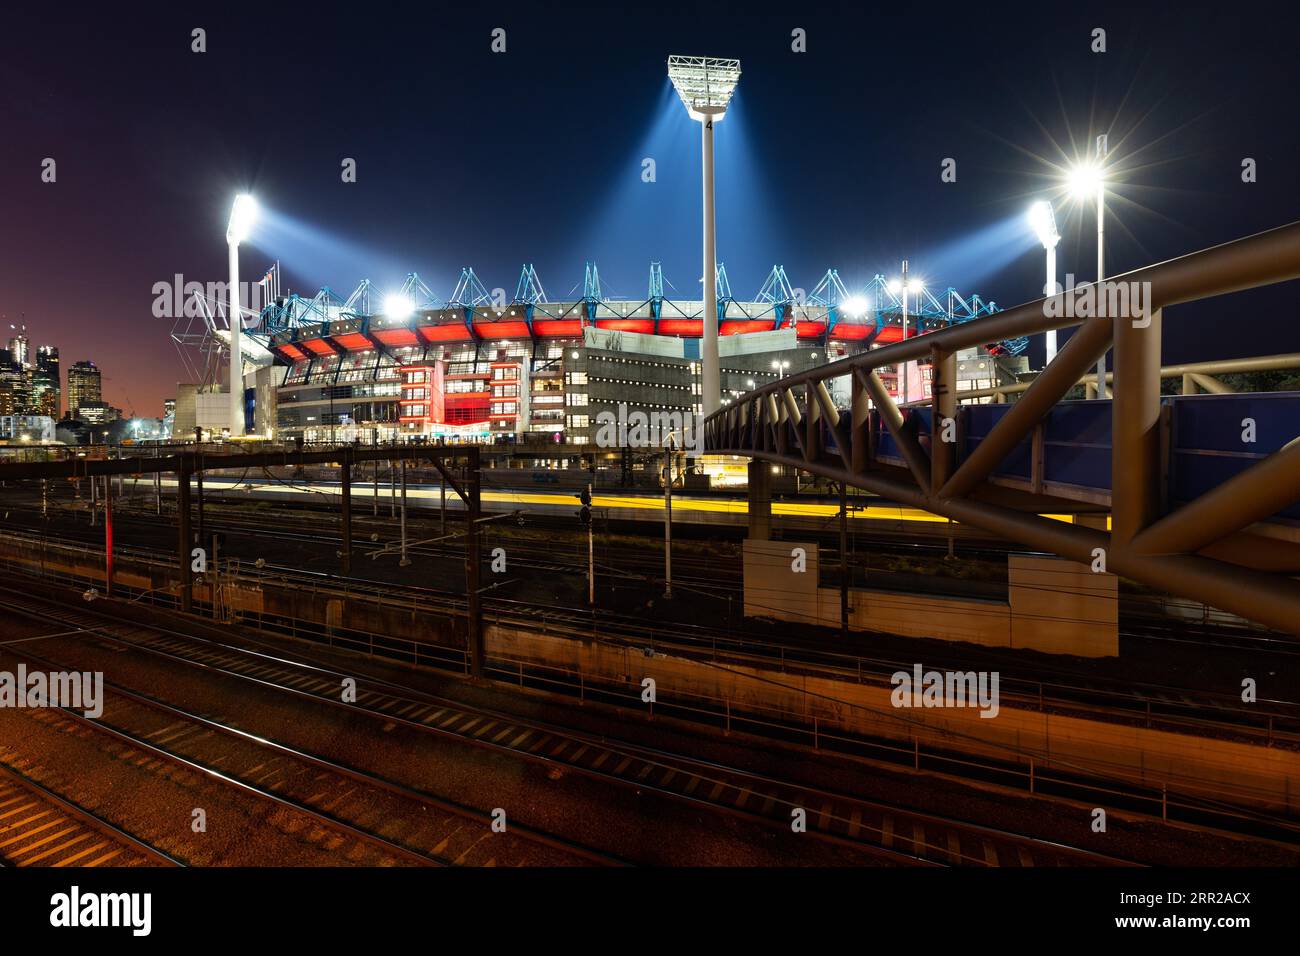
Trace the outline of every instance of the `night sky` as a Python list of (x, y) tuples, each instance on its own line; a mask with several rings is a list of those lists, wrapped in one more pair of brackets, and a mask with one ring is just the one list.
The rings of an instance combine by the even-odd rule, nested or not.
[[(937, 292), (950, 285), (1009, 306), (1038, 296), (1043, 256), (1022, 218), (1029, 203), (1056, 191), (1061, 167), (1087, 151), (1093, 133), (1109, 131), (1115, 167), (1106, 257), (1110, 275), (1292, 221), (1299, 216), (1297, 96), (1300, 67), (1287, 17), (1255, 3), (1208, 10), (1044, 3), (1025, 7), (789, 4), (760, 14), (753, 4), (579, 6), (474, 4), (457, 13), (432, 3), (394, 6), (375, 2), (274, 9), (268, 4), (21, 6), (0, 22), (0, 308), (6, 327), (23, 313), (34, 343), (59, 346), (65, 367), (88, 357), (104, 368), (106, 401), (152, 416), (186, 376), (170, 337), (173, 321), (152, 316), (153, 285), (179, 274), (202, 283), (226, 278), (224, 230), (233, 194), (254, 191), (267, 213), (241, 255), (246, 279), (280, 259), (289, 288), (309, 295), (325, 284), (345, 296), (362, 277), (392, 289), (413, 269), (444, 299), (463, 265), (513, 294), (521, 263), (534, 262), (551, 299), (580, 297), (584, 260), (597, 261), (607, 294), (644, 298), (649, 259), (659, 258), (678, 298), (699, 297), (699, 135), (665, 80), (670, 53), (740, 57), (744, 73), (735, 104), (717, 132), (719, 247), (738, 299), (752, 298), (774, 262), (783, 264), (794, 285), (810, 290), (829, 266), (855, 286), (907, 259)], [(1293, 284), (1166, 313), (1166, 362), (1300, 350)], [(1063, 204), (1059, 269), (1092, 280), (1096, 258), (1091, 209)], [(340, 182), (342, 158), (357, 159), (358, 183)], [(208, 53), (190, 52), (192, 28), (206, 28)], [(1241, 182), (1242, 158), (1258, 161), (1258, 183)], [(490, 52), (492, 28), (507, 30), (507, 53)], [(1107, 30), (1107, 53), (1090, 52), (1092, 28)], [(957, 159), (957, 183), (940, 182), (940, 162)], [(808, 53), (791, 53), (792, 29), (806, 29)], [(41, 183), (43, 158), (57, 160), (57, 183)], [(643, 158), (655, 159), (657, 182), (642, 183)]]

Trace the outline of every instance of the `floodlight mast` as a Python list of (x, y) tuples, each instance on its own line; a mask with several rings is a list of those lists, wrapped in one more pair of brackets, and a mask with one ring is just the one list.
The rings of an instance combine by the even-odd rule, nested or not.
[(242, 322), (239, 298), (239, 266), (238, 249), (240, 242), (247, 238), (257, 214), (257, 202), (250, 194), (240, 194), (234, 201), (226, 235), (229, 256), (228, 320), (230, 344), (230, 437), (245, 435), (242, 358)]
[(690, 117), (701, 123), (702, 141), (703, 244), (703, 305), (701, 355), (702, 412), (706, 417), (719, 410), (721, 393), (718, 340), (716, 238), (713, 124), (723, 119), (740, 76), (739, 60), (681, 56), (670, 56), (668, 63), (669, 76)]
[[(1044, 296), (1050, 298), (1056, 294), (1056, 247), (1060, 239), (1054, 216), (1052, 204), (1048, 201), (1040, 201), (1033, 204), (1030, 211), (1030, 221), (1046, 253), (1046, 279), (1044, 287)], [(1045, 332), (1046, 364), (1053, 360), (1057, 351), (1057, 334), (1055, 328)]]
[[(1070, 187), (1076, 198), (1086, 201), (1095, 190), (1097, 226), (1097, 290), (1100, 297), (1105, 274), (1104, 242), (1106, 161), (1108, 154), (1108, 134), (1101, 134), (1096, 137), (1096, 162), (1075, 168), (1070, 174)], [(1105, 399), (1106, 356), (1103, 351), (1097, 362), (1097, 383), (1096, 398)]]
[[(1105, 275), (1104, 234), (1105, 210), (1105, 188), (1104, 165), (1108, 151), (1108, 138), (1106, 134), (1096, 136), (1097, 165), (1098, 173), (1096, 200), (1097, 236), (1097, 287), (1098, 301), (1103, 293), (1102, 285)], [(1097, 361), (1097, 399), (1106, 399), (1106, 352), (1103, 350)]]
[[(901, 265), (901, 279), (898, 284), (900, 289), (901, 299), (902, 338), (905, 343), (909, 332), (908, 295), (911, 290), (912, 283), (909, 279), (909, 265), (908, 260), (904, 259)], [(901, 381), (897, 390), (901, 397), (902, 404), (906, 405), (909, 400), (908, 375), (908, 363), (904, 362), (898, 365)]]

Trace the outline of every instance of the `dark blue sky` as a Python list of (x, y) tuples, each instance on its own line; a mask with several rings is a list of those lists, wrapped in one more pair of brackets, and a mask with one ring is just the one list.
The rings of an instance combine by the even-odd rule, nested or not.
[[(552, 298), (580, 289), (584, 259), (597, 261), (607, 292), (642, 296), (652, 256), (684, 299), (699, 294), (699, 133), (669, 91), (664, 62), (670, 52), (740, 57), (745, 71), (733, 110), (717, 130), (719, 248), (738, 298), (752, 297), (773, 263), (783, 263), (794, 285), (810, 289), (830, 265), (853, 285), (894, 269), (903, 255), (938, 289), (951, 285), (1009, 306), (1036, 296), (1043, 257), (1016, 226), (1031, 200), (1052, 192), (1058, 167), (1087, 149), (1092, 132), (1109, 131), (1118, 167), (1108, 226), (1108, 272), (1113, 274), (1291, 221), (1300, 210), (1296, 105), (1300, 70), (1291, 35), (1268, 7), (1170, 8), (1096, 5), (944, 6), (790, 5), (767, 12), (752, 4), (587, 6), (495, 4), (456, 9), (379, 3), (338, 5), (190, 4), (6, 12), (0, 39), (0, 310), (11, 323), (24, 311), (34, 339), (60, 346), (66, 363), (89, 357), (104, 366), (108, 400), (151, 415), (184, 375), (168, 337), (172, 322), (151, 316), (152, 285), (178, 272), (201, 282), (225, 277), (224, 223), (235, 191), (254, 190), (269, 214), (242, 257), (247, 278), (278, 257), (297, 292), (328, 284), (344, 295), (365, 276), (386, 288), (414, 269), (444, 297), (464, 264), (513, 293), (521, 262), (534, 262)], [(1170, 361), (1300, 349), (1292, 285), (1170, 312), (1164, 355)], [(1095, 262), (1092, 213), (1064, 205), (1059, 267), (1091, 280)], [(190, 29), (208, 29), (208, 53), (190, 53)], [(340, 183), (342, 158), (358, 160), (358, 183)], [(1258, 183), (1241, 183), (1241, 158), (1258, 160)], [(57, 159), (58, 183), (40, 183), (42, 158)], [(492, 28), (507, 29), (507, 54), (490, 53)], [(1089, 52), (1092, 28), (1107, 30), (1107, 54)], [(791, 29), (806, 29), (808, 53), (791, 53)], [(940, 182), (940, 162), (957, 159), (957, 183)], [(656, 160), (657, 183), (641, 182), (642, 159)]]

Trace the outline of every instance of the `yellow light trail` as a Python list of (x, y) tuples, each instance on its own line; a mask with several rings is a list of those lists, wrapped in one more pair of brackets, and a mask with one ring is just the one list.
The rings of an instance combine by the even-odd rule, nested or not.
[[(514, 492), (485, 490), (480, 493), (481, 503), (520, 507), (528, 505), (550, 507), (577, 506), (576, 494), (571, 492)], [(850, 519), (857, 521), (896, 521), (946, 524), (948, 519), (919, 509), (882, 503), (850, 508)], [(205, 489), (229, 490), (237, 486), (246, 489), (253, 495), (338, 494), (336, 487), (318, 489), (290, 484), (243, 483), (209, 478), (204, 481)], [(674, 495), (672, 510), (703, 513), (746, 515), (749, 509), (744, 499), (708, 499)], [(665, 500), (660, 496), (594, 494), (592, 507), (633, 511), (663, 512)], [(836, 518), (840, 512), (838, 504), (810, 502), (787, 502), (773, 501), (772, 509), (773, 516), (815, 518)], [(407, 486), (407, 499), (439, 500), (441, 493), (439, 489)], [(374, 497), (373, 483), (353, 482), (353, 502)], [(1047, 518), (1073, 523), (1073, 516), (1066, 514), (1045, 514)], [(391, 487), (381, 484), (379, 496), (383, 500), (391, 495)], [(448, 501), (459, 504), (455, 494), (449, 492)], [(164, 486), (175, 486), (174, 480), (163, 480)]]

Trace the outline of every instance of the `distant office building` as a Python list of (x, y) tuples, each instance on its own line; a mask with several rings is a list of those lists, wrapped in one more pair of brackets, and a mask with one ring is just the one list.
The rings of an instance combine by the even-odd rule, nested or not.
[(11, 361), (0, 361), (0, 415), (11, 415), (20, 414), (27, 408), (28, 386), (26, 376), (22, 367)]
[(91, 425), (99, 425), (108, 424), (119, 419), (121, 415), (121, 410), (102, 401), (84, 401), (79, 404), (76, 419)]
[(48, 416), (58, 421), (61, 410), (61, 382), (59, 352), (57, 347), (45, 345), (37, 348), (35, 364), (27, 369), (28, 393), (28, 413)]
[(0, 415), (0, 440), (15, 442), (49, 442), (55, 440), (55, 420), (47, 416), (21, 415)]
[(69, 368), (67, 375), (68, 411), (71, 418), (88, 421), (82, 414), (81, 409), (93, 403), (102, 406), (101, 373), (97, 366), (91, 361), (79, 361)]

